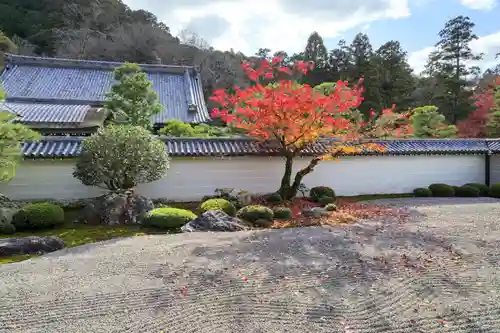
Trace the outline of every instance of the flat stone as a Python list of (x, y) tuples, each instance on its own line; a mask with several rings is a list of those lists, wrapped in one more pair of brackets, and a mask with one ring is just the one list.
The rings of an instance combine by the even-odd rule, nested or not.
[(0, 239), (0, 256), (7, 256), (23, 254), (41, 254), (56, 251), (64, 248), (65, 244), (63, 240), (58, 237), (54, 236), (26, 236), (28, 237), (16, 238), (8, 238)]
[(229, 215), (221, 211), (215, 210), (210, 210), (203, 213), (197, 218), (187, 223), (180, 228), (182, 232), (210, 231), (221, 231), (230, 232), (246, 230), (248, 229), (245, 225), (243, 221), (238, 218), (229, 216)]

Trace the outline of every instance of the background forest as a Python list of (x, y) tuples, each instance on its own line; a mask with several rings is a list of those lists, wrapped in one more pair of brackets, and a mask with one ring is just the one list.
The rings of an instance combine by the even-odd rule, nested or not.
[[(378, 110), (396, 105), (397, 110), (433, 105), (449, 124), (457, 124), (460, 136), (496, 136), (496, 123), (500, 123), (493, 115), (499, 107), (495, 100), (495, 80), (500, 74), (500, 63), (494, 68), (479, 68), (470, 65), (471, 61), (480, 59), (483, 55), (472, 53), (469, 43), (478, 38), (474, 33), (474, 24), (468, 17), (459, 16), (443, 24), (443, 29), (436, 32), (435, 50), (429, 57), (424, 73), (414, 73), (408, 62), (407, 53), (397, 40), (390, 40), (375, 50), (372, 46), (368, 35), (359, 32), (352, 41), (341, 40), (335, 49), (327, 50), (319, 33), (312, 32), (302, 53), (291, 54), (281, 51), (273, 53), (265, 45), (253, 55), (246, 55), (239, 52), (215, 50), (199, 36), (186, 30), (176, 37), (171, 34), (168, 26), (151, 13), (143, 10), (131, 10), (119, 0), (75, 0), (71, 3), (61, 0), (2, 0), (0, 4), (0, 29), (2, 33), (2, 51), (8, 51), (24, 55), (41, 55), (74, 58), (124, 61), (140, 63), (152, 63), (160, 61), (164, 64), (197, 65), (201, 71), (205, 96), (209, 97), (214, 89), (229, 89), (235, 84), (245, 87), (250, 84), (240, 65), (242, 60), (256, 60), (280, 55), (289, 63), (299, 60), (316, 62), (316, 68), (301, 78), (301, 82), (316, 85), (325, 82), (334, 82), (340, 79), (354, 83), (364, 78), (365, 99), (359, 109), (367, 116), (372, 108)], [(427, 107), (427, 118), (442, 123)]]

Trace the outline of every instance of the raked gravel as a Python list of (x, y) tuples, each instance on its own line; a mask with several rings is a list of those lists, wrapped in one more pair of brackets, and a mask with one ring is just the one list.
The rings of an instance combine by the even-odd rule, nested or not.
[(365, 221), (352, 225), (230, 233), (200, 233), (158, 236), (144, 236), (113, 240), (59, 251), (28, 261), (0, 266), (0, 332), (42, 333), (113, 332), (119, 333), (230, 332), (287, 332), (291, 333), (320, 332), (500, 332), (500, 201), (492, 199), (429, 198), (379, 200), (383, 204), (408, 207), (412, 215), (410, 220), (402, 223), (394, 220)]

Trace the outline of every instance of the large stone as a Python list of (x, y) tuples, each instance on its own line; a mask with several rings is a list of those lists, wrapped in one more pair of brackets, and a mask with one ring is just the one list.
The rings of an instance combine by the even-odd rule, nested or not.
[(246, 230), (248, 229), (242, 221), (236, 217), (232, 217), (225, 213), (221, 211), (215, 210), (210, 210), (203, 213), (197, 218), (187, 223), (181, 227), (181, 232), (209, 231), (223, 231), (230, 232)]
[(0, 208), (20, 208), (20, 205), (16, 202), (12, 200), (6, 196), (2, 194), (0, 194)]
[(64, 248), (65, 244), (63, 240), (58, 237), (52, 236), (27, 236), (29, 237), (15, 238), (8, 238), (0, 239), (0, 256), (7, 256), (25, 254), (41, 254), (56, 251)]
[(0, 224), (11, 224), (14, 214), (18, 212), (19, 210), (19, 208), (15, 207), (0, 207)]
[(93, 225), (123, 225), (140, 224), (144, 218), (146, 213), (154, 208), (153, 202), (148, 198), (137, 194), (132, 190), (124, 190), (122, 191), (111, 192), (96, 198), (83, 209), (80, 217), (77, 222), (86, 223)]
[(301, 213), (303, 217), (309, 217), (318, 218), (323, 216), (327, 216), (330, 214), (324, 208), (320, 207), (312, 207), (314, 208), (309, 208), (303, 209)]

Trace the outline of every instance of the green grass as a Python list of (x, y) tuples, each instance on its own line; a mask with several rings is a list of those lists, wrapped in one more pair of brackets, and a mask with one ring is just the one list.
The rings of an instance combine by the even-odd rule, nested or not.
[[(66, 221), (64, 225), (54, 229), (37, 231), (23, 232), (18, 232), (12, 235), (0, 235), (0, 238), (36, 236), (56, 236), (62, 239), (65, 243), (67, 248), (121, 237), (126, 237), (150, 234), (164, 234), (168, 232), (142, 228), (138, 225), (122, 226), (105, 226), (99, 225), (95, 226), (83, 225), (77, 225), (71, 224), (78, 214), (78, 210), (65, 210), (65, 219)], [(0, 257), (0, 264), (6, 264), (25, 260), (38, 255), (15, 255), (17, 256)]]
[(39, 256), (35, 254), (31, 255), (17, 255), (6, 257), (0, 257), (0, 265), (3, 264), (7, 264), (22, 261)]

